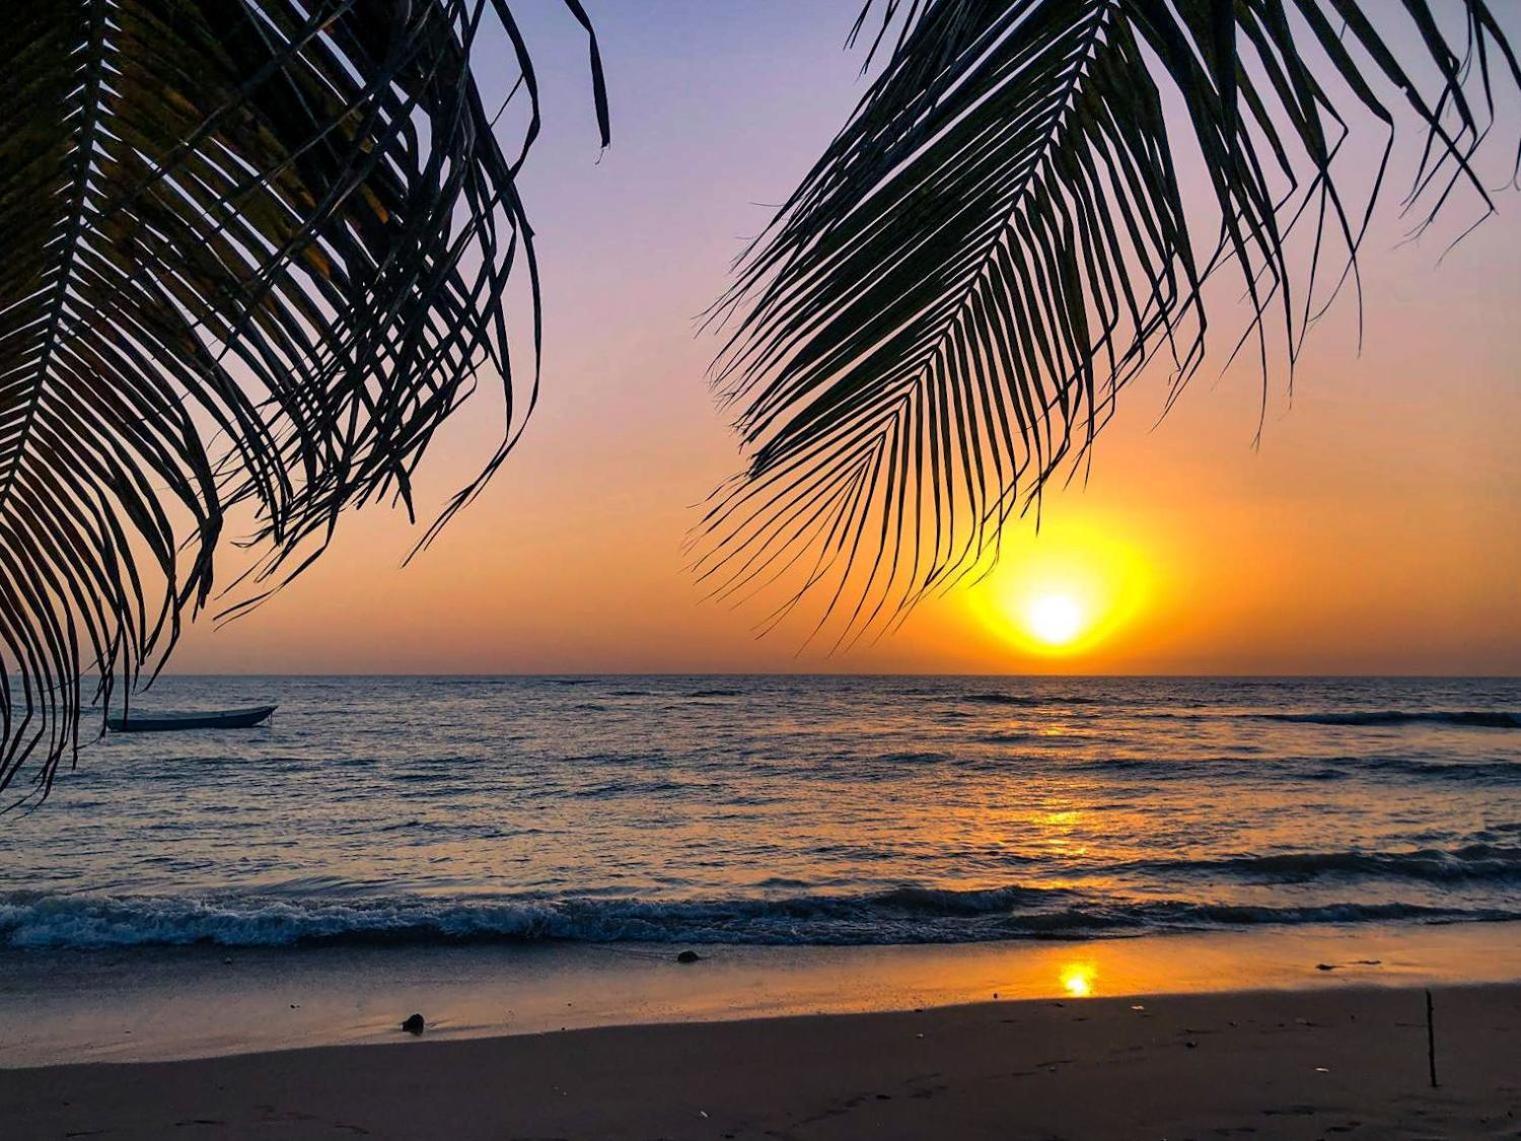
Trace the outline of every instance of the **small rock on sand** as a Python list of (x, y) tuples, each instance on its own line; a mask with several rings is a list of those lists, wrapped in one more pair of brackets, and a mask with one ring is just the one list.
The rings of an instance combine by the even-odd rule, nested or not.
[(698, 953), (692, 950), (682, 950), (676, 957), (677, 963), (688, 964), (700, 961), (701, 957)]
[(414, 1013), (401, 1023), (401, 1029), (415, 1035), (421, 1035), (424, 1031), (426, 1025), (424, 1017), (419, 1013)]

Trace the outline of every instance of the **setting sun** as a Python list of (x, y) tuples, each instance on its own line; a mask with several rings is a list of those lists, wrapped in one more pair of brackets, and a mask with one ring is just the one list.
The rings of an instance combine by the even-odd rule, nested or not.
[(1066, 519), (1035, 534), (1033, 530), (1007, 545), (998, 568), (969, 600), (981, 623), (1023, 654), (1048, 658), (1075, 658), (1086, 655), (1111, 639), (1136, 616), (1147, 596), (1156, 573), (1137, 551), (1118, 537), (1119, 529), (1103, 521)]
[(1060, 646), (1071, 642), (1082, 632), (1087, 620), (1082, 606), (1069, 595), (1052, 593), (1038, 595), (1030, 600), (1024, 611), (1024, 621), (1029, 632), (1040, 641), (1052, 646)]

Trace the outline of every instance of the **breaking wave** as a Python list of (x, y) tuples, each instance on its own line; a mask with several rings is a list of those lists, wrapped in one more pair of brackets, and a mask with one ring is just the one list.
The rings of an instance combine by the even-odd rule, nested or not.
[(1102, 901), (1072, 890), (1009, 887), (974, 891), (903, 888), (866, 895), (808, 895), (785, 899), (745, 898), (654, 903), (631, 899), (563, 900), (437, 900), (414, 898), (343, 903), (249, 897), (217, 898), (19, 894), (0, 897), (0, 947), (15, 949), (84, 949), (204, 945), (229, 948), (323, 945), (573, 942), (828, 944), (952, 943), (1030, 938), (1137, 934), (1152, 931), (1316, 923), (1497, 921), (1521, 919), (1521, 910), (1427, 906), (1402, 903), (1257, 906), (1175, 900)]

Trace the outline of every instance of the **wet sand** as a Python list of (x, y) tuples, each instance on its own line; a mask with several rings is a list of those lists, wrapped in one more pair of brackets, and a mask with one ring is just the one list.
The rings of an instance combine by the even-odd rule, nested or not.
[(1521, 985), (1491, 985), (1435, 989), (1438, 1089), (1429, 1088), (1424, 993), (1420, 988), (1357, 988), (1148, 997), (1002, 1001), (918, 1011), (616, 1027), (468, 1040), (410, 1039), (386, 1046), (340, 1046), (185, 1061), (61, 1066), (0, 1071), (0, 1117), (6, 1137), (515, 1138), (1071, 1138), (1497, 1138), (1521, 1136)]
[(704, 961), (690, 968), (674, 962), (678, 948), (667, 944), (564, 944), (275, 948), (140, 948), (60, 954), (43, 950), (0, 953), (0, 1068), (60, 1063), (161, 1061), (326, 1046), (392, 1043), (399, 1020), (415, 1010), (428, 1015), (431, 1041), (612, 1026), (751, 1019), (798, 1015), (888, 1012), (1001, 1000), (1269, 990), (1317, 991), (1355, 986), (1421, 987), (1521, 981), (1521, 925), (1510, 923), (1275, 928), (1085, 940), (1029, 940), (984, 944), (838, 947), (700, 946)]

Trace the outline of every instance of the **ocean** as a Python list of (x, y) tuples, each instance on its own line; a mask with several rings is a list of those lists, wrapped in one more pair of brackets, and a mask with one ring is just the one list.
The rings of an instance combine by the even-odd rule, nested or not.
[(1521, 680), (606, 676), (602, 677), (167, 677), (136, 702), (139, 710), (280, 703), (272, 722), (256, 730), (110, 736), (88, 747), (41, 807), (0, 817), (0, 948), (10, 952), (204, 946), (276, 949), (388, 944), (920, 944), (1075, 938), (1321, 924), (1447, 924), (1521, 919)]

